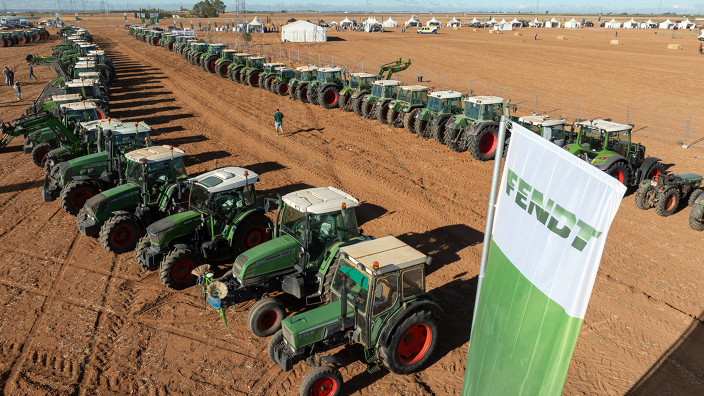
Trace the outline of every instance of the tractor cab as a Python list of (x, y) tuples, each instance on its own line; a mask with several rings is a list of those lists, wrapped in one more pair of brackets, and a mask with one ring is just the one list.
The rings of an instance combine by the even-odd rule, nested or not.
[(80, 54), (84, 56), (88, 54), (88, 52), (99, 49), (98, 48), (97, 45), (93, 44), (82, 44), (84, 45), (80, 45), (80, 51), (79, 49)]
[(462, 108), (462, 95), (460, 92), (450, 91), (437, 91), (429, 94), (427, 110), (438, 114), (445, 113), (454, 113), (461, 112)]
[(249, 69), (257, 69), (261, 70), (263, 68), (266, 58), (262, 57), (250, 57), (246, 59), (246, 67)]
[(377, 80), (378, 76), (373, 74), (367, 73), (349, 73), (348, 86), (352, 89), (357, 91), (372, 90), (372, 83)]
[(179, 181), (185, 182), (188, 177), (183, 160), (185, 156), (185, 152), (179, 149), (173, 148), (169, 146), (156, 146), (135, 150), (124, 155), (128, 162), (126, 174), (128, 182), (139, 187), (143, 196), (144, 204), (148, 206), (157, 204), (160, 196), (166, 192), (166, 188)]
[(372, 82), (371, 92), (370, 96), (379, 99), (390, 99), (395, 98), (397, 94), (400, 87), (402, 83), (397, 80), (377, 80)]
[(232, 50), (224, 49), (221, 53), (221, 57), (220, 59), (228, 60), (232, 60), (234, 59), (234, 55), (237, 54), (237, 50)]
[(552, 119), (548, 116), (532, 115), (534, 116), (527, 116), (519, 117), (518, 122), (520, 125), (530, 130), (538, 135), (560, 147), (566, 146), (564, 144), (572, 143), (570, 133), (565, 131), (566, 120), (556, 120)]
[(471, 96), (464, 99), (464, 105), (463, 116), (471, 120), (484, 121), (498, 121), (499, 117), (503, 114), (503, 99), (499, 97), (487, 96)]
[(203, 52), (207, 50), (208, 45), (207, 43), (199, 42), (194, 42), (190, 44), (190, 46), (191, 52), (195, 53), (196, 52)]
[(263, 68), (265, 73), (273, 73), (278, 68), (286, 66), (285, 65), (285, 64), (276, 62), (278, 63), (264, 63)]
[(301, 81), (311, 81), (317, 79), (317, 74), (318, 68), (314, 66), (304, 66), (295, 68), (295, 75), (296, 73), (295, 79)]
[(57, 117), (61, 119), (63, 124), (69, 129), (73, 130), (77, 123), (88, 121), (96, 120), (100, 119), (99, 115), (96, 110), (97, 106), (91, 102), (74, 102), (72, 103), (67, 103), (59, 105), (57, 109)]
[[(397, 94), (396, 99), (391, 105), (396, 111), (403, 112), (409, 112), (411, 108), (426, 107), (429, 99), (428, 98), (429, 88), (424, 86), (416, 85), (411, 86), (401, 86)], [(400, 107), (397, 110), (396, 107)]]
[(102, 64), (106, 63), (106, 60), (105, 51), (101, 50), (94, 50), (96, 51), (92, 51), (88, 52), (87, 56), (93, 58), (97, 64)]
[(343, 79), (342, 78), (342, 69), (335, 67), (329, 67), (327, 68), (321, 68), (317, 70), (317, 76), (316, 80), (321, 84), (330, 83), (338, 83), (342, 84)]
[(74, 78), (82, 79), (78, 75), (81, 73), (95, 72), (96, 68), (96, 63), (93, 61), (80, 61), (75, 64), (73, 69), (74, 73)]
[(295, 77), (295, 73), (294, 69), (285, 67), (280, 67), (276, 68), (276, 74), (277, 78), (282, 80), (287, 81)]
[(428, 361), (437, 344), (438, 326), (432, 312), (437, 306), (426, 293), (425, 268), (433, 259), (392, 236), (366, 241), (340, 248), (327, 304), (287, 318), (282, 321), (282, 329), (271, 338), (269, 346), (270, 356), (284, 371), (290, 371), (296, 363), (305, 360), (313, 369), (305, 378), (301, 386), (301, 394), (308, 395), (320, 390), (341, 389), (342, 378), (337, 369), (329, 365), (344, 365), (338, 354), (334, 356), (321, 356), (324, 352), (346, 344), (356, 344), (364, 348), (364, 360), (369, 372), (377, 372), (383, 365), (395, 374), (409, 374), (416, 371)]
[(234, 60), (232, 64), (236, 66), (237, 65), (246, 65), (247, 63), (247, 59), (248, 59), (253, 56), (252, 55), (247, 53), (236, 53), (232, 56)]
[(227, 48), (227, 44), (208, 44), (207, 49), (207, 53), (210, 54), (220, 54)]

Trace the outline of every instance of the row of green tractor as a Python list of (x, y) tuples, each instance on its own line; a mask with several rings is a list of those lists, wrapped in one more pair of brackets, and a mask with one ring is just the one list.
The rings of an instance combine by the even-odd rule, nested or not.
[(23, 30), (7, 31), (0, 32), (0, 48), (5, 47), (10, 47), (22, 44), (27, 44), (48, 39), (50, 36), (49, 31), (42, 27)]

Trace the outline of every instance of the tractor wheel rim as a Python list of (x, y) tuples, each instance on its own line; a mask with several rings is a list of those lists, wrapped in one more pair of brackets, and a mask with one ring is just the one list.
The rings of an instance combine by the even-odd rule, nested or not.
[(255, 226), (247, 232), (244, 238), (244, 245), (245, 251), (259, 245), (260, 244), (266, 242), (268, 239), (268, 235), (264, 226)]
[(102, 112), (97, 110), (96, 111), (97, 115), (99, 120), (101, 120), (105, 118)]
[(214, 70), (215, 68), (215, 63), (216, 63), (215, 61), (211, 61), (210, 64), (210, 69)]
[(76, 190), (71, 197), (71, 205), (76, 209), (81, 209), (84, 205), (87, 200), (93, 196), (91, 192), (87, 190)]
[(254, 74), (251, 79), (251, 85), (254, 86), (259, 84), (259, 76), (258, 74)]
[(479, 144), (479, 148), (481, 153), (486, 154), (491, 154), (495, 152), (497, 145), (497, 140), (496, 136), (492, 133), (488, 133), (482, 137)]
[(623, 183), (624, 179), (624, 175), (622, 171), (620, 170), (614, 170), (610, 175), (619, 180), (619, 182)]
[(666, 199), (665, 204), (665, 208), (667, 212), (671, 211), (675, 208), (676, 204), (675, 194), (670, 194)]
[(318, 380), (314, 383), (312, 387), (310, 392), (310, 396), (327, 396), (335, 394), (337, 390), (337, 383), (334, 378), (329, 377), (325, 377)]
[(134, 234), (132, 227), (128, 226), (123, 226), (118, 228), (114, 231), (112, 240), (114, 244), (121, 247), (125, 246), (129, 244), (133, 238)]
[(194, 261), (187, 259), (183, 259), (175, 264), (172, 270), (172, 277), (175, 281), (179, 283), (183, 283), (188, 280), (192, 276), (191, 272), (195, 267)]
[(412, 364), (417, 362), (424, 357), (427, 352), (432, 341), (433, 336), (431, 328), (424, 324), (417, 324), (406, 331), (399, 341), (398, 352), (399, 361), (404, 364)]
[(338, 98), (338, 96), (337, 92), (333, 91), (328, 91), (325, 95), (324, 99), (325, 101), (328, 105), (332, 105), (337, 102)]
[(258, 322), (259, 329), (264, 330), (268, 330), (272, 328), (276, 324), (278, 320), (278, 315), (275, 311), (271, 310), (264, 313), (260, 318)]
[(155, 46), (159, 46), (160, 45), (160, 41), (161, 40), (157, 39), (153, 42), (155, 42)]
[(224, 65), (221, 68), (221, 74), (226, 75), (228, 74), (228, 67)]
[(289, 90), (289, 88), (287, 84), (282, 84), (281, 87), (281, 93), (286, 94), (288, 94)]
[(38, 153), (38, 156), (37, 156), (40, 163), (43, 164), (47, 161), (47, 159), (46, 157), (49, 152), (49, 150), (43, 150)]
[(654, 179), (655, 179), (660, 175), (661, 171), (659, 169), (655, 169), (651, 172), (650, 176)]

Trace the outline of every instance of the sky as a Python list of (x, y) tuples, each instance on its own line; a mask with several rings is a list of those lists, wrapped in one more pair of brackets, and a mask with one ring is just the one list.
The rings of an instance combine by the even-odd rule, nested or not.
[[(260, 0), (245, 1), (247, 10), (298, 11), (315, 10), (319, 11), (390, 12), (484, 12), (535, 12), (537, 7), (539, 12), (564, 13), (649, 13), (670, 12), (683, 15), (704, 14), (704, 0), (688, 0), (672, 2), (657, 0), (627, 0), (574, 3), (557, 0), (548, 0), (527, 2), (519, 0), (488, 1), (448, 0), (379, 0), (367, 2), (363, 0), (340, 0), (332, 2), (312, 2), (308, 0), (293, 0), (286, 2), (268, 2)], [(27, 2), (16, 0), (0, 0), (0, 6), (9, 11), (56, 11), (58, 5), (62, 12), (77, 11), (97, 11), (101, 8), (99, 0), (34, 0)], [(196, 1), (192, 0), (181, 2), (170, 0), (152, 0), (136, 2), (107, 0), (109, 8), (116, 10), (153, 7), (175, 10), (183, 6), (190, 9)], [(235, 4), (228, 0), (224, 0), (228, 10), (234, 10)]]

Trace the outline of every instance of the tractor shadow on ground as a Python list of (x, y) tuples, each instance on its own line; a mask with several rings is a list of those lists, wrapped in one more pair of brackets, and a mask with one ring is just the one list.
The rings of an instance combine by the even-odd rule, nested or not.
[(14, 146), (7, 146), (1, 149), (0, 148), (0, 153), (6, 153), (19, 152), (23, 152), (23, 145), (16, 145)]
[(327, 41), (330, 42), (345, 42), (346, 40), (340, 37), (327, 37)]
[(39, 187), (41, 187), (43, 183), (43, 180), (39, 180), (37, 181), (25, 182), (12, 184), (4, 186), (0, 186), (0, 194), (19, 191), (23, 191)]
[(142, 99), (148, 97), (161, 96), (166, 95), (170, 95), (173, 93), (169, 91), (145, 92), (131, 90), (124, 94), (118, 95), (114, 95), (111, 91), (111, 103), (119, 101), (123, 101), (137, 99)]
[(274, 161), (269, 161), (265, 162), (260, 163), (243, 166), (243, 168), (250, 170), (260, 175), (267, 173), (285, 169), (287, 168), (286, 166)]
[[(188, 136), (176, 138), (168, 138), (164, 139), (164, 142), (159, 141), (154, 144), (159, 144), (163, 143), (175, 146), (175, 147), (179, 147), (186, 144), (197, 143), (202, 142), (210, 140), (203, 135), (195, 135), (191, 136)], [(152, 137), (157, 136), (164, 132), (163, 130), (159, 130), (160, 134), (158, 135), (152, 135)], [(184, 128), (178, 127), (182, 130)], [(168, 129), (167, 127), (163, 129)]]
[(220, 160), (220, 159), (232, 156), (232, 154), (221, 150), (217, 150), (219, 151), (214, 151), (201, 153), (192, 155), (188, 155), (185, 161), (187, 166), (191, 166), (207, 162), (212, 162), (216, 159)]
[[(142, 108), (131, 110), (120, 110), (119, 112), (120, 118), (140, 117), (145, 117), (151, 114), (158, 113), (176, 111), (181, 110), (181, 106), (165, 106), (163, 107), (146, 109)], [(180, 115), (173, 115), (176, 117), (180, 117)]]
[(355, 210), (358, 224), (359, 228), (364, 224), (372, 220), (378, 219), (387, 214), (392, 214), (396, 211), (388, 212), (387, 209), (377, 205), (365, 202), (360, 204), (359, 208)]
[(286, 135), (284, 136), (291, 136), (295, 135), (299, 133), (312, 132), (314, 131), (321, 132), (326, 128), (323, 127), (321, 128), (316, 128), (300, 129), (294, 132), (284, 134)]
[[(160, 136), (160, 135), (172, 132), (185, 131), (185, 130), (186, 129), (179, 125), (168, 127), (158, 129), (153, 131), (153, 133), (151, 133), (151, 136)], [(187, 137), (185, 138), (175, 138), (174, 140), (191, 138), (192, 137)], [(210, 140), (203, 136), (205, 139), (203, 140)], [(193, 136), (196, 137), (201, 136), (203, 135), (196, 135), (198, 136)]]
[(397, 236), (397, 238), (427, 255), (434, 257), (430, 266), (426, 267), (426, 274), (430, 274), (442, 267), (460, 260), (458, 253), (460, 250), (483, 243), (484, 233), (463, 224), (457, 224), (442, 227), (423, 233), (408, 233)]
[[(298, 182), (296, 183), (290, 184), (277, 188), (266, 190), (258, 190), (257, 194), (261, 201), (262, 206), (264, 203), (265, 198), (277, 199), (277, 194), (283, 196), (289, 193), (297, 191), (312, 188), (314, 187), (310, 185), (302, 182)], [(275, 211), (276, 209), (275, 205), (271, 205), (271, 210)]]
[(174, 98), (166, 98), (162, 99), (156, 99), (136, 101), (122, 101), (119, 103), (117, 103), (113, 106), (111, 106), (111, 111), (128, 109), (137, 108), (145, 106), (151, 106), (163, 103), (170, 102), (174, 102), (177, 100)]
[(191, 118), (196, 116), (191, 113), (183, 113), (179, 114), (165, 115), (159, 116), (149, 117), (143, 120), (150, 126), (165, 124), (169, 123), (176, 120), (180, 120), (186, 118)]

